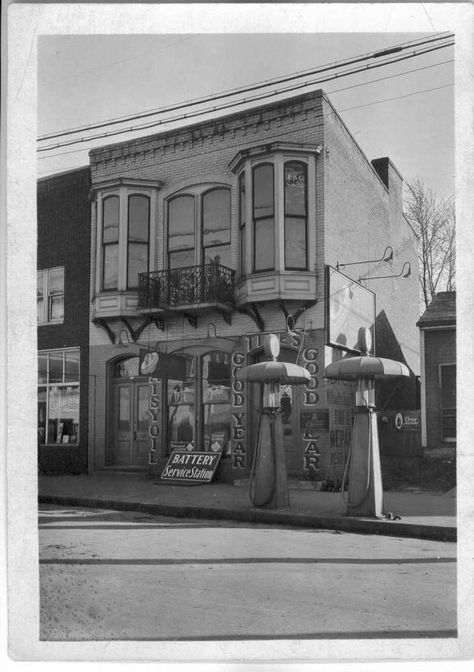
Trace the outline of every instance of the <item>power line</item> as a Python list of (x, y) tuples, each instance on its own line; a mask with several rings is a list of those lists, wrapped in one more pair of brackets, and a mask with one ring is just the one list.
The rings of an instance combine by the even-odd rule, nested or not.
[[(41, 152), (91, 141), (92, 140), (114, 136), (155, 127), (165, 124), (186, 119), (191, 119), (198, 116), (254, 102), (285, 93), (317, 84), (376, 68), (410, 59), (452, 45), (453, 43), (445, 45), (440, 45), (426, 49), (421, 52), (406, 55), (386, 61), (373, 64), (369, 64), (361, 68), (334, 74), (328, 77), (298, 84), (278, 90), (253, 96), (228, 103), (213, 106), (205, 109), (179, 115), (161, 120), (106, 132), (83, 138), (69, 140), (40, 148), (36, 151)], [(176, 107), (181, 109), (182, 105)]]
[[(427, 92), (452, 86), (452, 83), (433, 89), (420, 90), (401, 96), (371, 102), (359, 107), (366, 107), (403, 98)], [(78, 149), (72, 150), (47, 155), (49, 156), (39, 156), (38, 159), (43, 160), (66, 155), (87, 151), (87, 148), (82, 148)], [(371, 83), (380, 81), (404, 74), (409, 74), (414, 71), (408, 70), (404, 73), (398, 73), (398, 75), (393, 75), (355, 85), (353, 86), (361, 86), (371, 84)], [(444, 61), (442, 63), (424, 67), (428, 68), (435, 67), (435, 65), (440, 65), (451, 61)], [(347, 108), (340, 111), (345, 112), (353, 109), (357, 109), (357, 107), (352, 108)], [(347, 89), (340, 89), (335, 91), (329, 92), (330, 94), (345, 90)], [(417, 68), (415, 71), (426, 69), (424, 68)], [(346, 87), (350, 89), (355, 87)]]
[[(451, 38), (452, 33), (423, 40), (417, 40), (384, 50), (361, 55), (322, 66), (280, 77), (266, 80), (244, 87), (236, 88), (210, 95), (197, 99), (192, 99), (176, 104), (159, 108), (138, 114), (112, 118), (105, 121), (65, 130), (60, 132), (40, 136), (37, 141), (42, 141), (73, 134), (83, 131), (92, 130), (130, 121), (141, 119), (171, 111), (175, 111), (191, 106), (202, 104), (253, 91), (276, 84), (281, 84), (310, 75), (314, 75), (355, 64), (373, 58), (379, 58), (427, 44), (429, 45)], [(428, 53), (432, 49), (425, 49), (418, 54), (414, 53), (413, 56)], [(451, 46), (453, 42), (439, 46), (439, 48)], [(392, 59), (381, 63), (386, 64), (397, 61)]]
[(378, 101), (374, 101), (370, 103), (364, 104), (357, 106), (340, 110), (340, 112), (344, 112), (362, 108), (370, 105), (374, 105), (386, 102), (402, 99), (423, 93), (434, 91), (449, 87), (454, 85), (452, 83), (448, 84), (437, 87), (416, 91), (411, 93), (395, 97), (383, 99)]

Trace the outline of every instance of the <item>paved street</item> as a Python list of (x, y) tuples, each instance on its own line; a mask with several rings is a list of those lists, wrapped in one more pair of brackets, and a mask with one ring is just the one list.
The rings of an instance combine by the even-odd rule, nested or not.
[(169, 518), (127, 512), (40, 505), (40, 574), (41, 638), (45, 640), (158, 640), (209, 639), (455, 636), (456, 626), (456, 547), (455, 543), (237, 523)]

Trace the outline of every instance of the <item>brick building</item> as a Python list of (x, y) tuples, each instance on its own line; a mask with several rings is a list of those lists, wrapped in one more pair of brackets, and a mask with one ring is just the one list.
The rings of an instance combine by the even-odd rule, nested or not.
[[(394, 250), (393, 259), (343, 268), (347, 291), (376, 297), (376, 318), (371, 322), (377, 354), (401, 360), (409, 366), (413, 378), (395, 387), (378, 386), (378, 404), (397, 406), (400, 397), (413, 408), (419, 351), (416, 272), (404, 279), (399, 272), (403, 262), (417, 263), (413, 235), (401, 211), (402, 178), (388, 157), (369, 162), (322, 90), (181, 128), (92, 150), (90, 157), (92, 207), (90, 365), (95, 381), (89, 408), (89, 470), (146, 470), (159, 474), (171, 448), (183, 441), (202, 451), (217, 447), (223, 452), (217, 479), (232, 481), (248, 475), (256, 442), (255, 430), (261, 398), (256, 385), (245, 386), (236, 376), (239, 367), (261, 359), (263, 335), (269, 332), (281, 334), (282, 358), (307, 366), (313, 379), (304, 388), (285, 388), (283, 396), (284, 443), (289, 473), (298, 477), (318, 480), (340, 478), (350, 441), (353, 395), (351, 385), (324, 381), (324, 366), (333, 359), (354, 351), (354, 343), (329, 342), (329, 330), (329, 266), (380, 259), (388, 245)], [(149, 376), (140, 367), (146, 353), (161, 361), (161, 373)], [(370, 276), (395, 276), (371, 281)]]
[(89, 200), (90, 180), (90, 168), (86, 167), (38, 180), (37, 196), (38, 245), (37, 252), (38, 374), (38, 457), (39, 469), (46, 472), (78, 473), (87, 472), (89, 370), (90, 204)]
[(425, 455), (449, 454), (454, 452), (456, 444), (456, 292), (441, 292), (435, 295), (432, 301), (417, 323), (420, 330), (421, 378), (421, 405), (422, 443)]

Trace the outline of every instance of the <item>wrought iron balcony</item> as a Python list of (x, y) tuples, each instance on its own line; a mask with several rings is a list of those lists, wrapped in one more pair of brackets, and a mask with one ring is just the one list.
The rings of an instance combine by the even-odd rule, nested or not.
[(138, 308), (140, 312), (154, 313), (181, 312), (193, 313), (200, 312), (207, 308), (228, 312), (233, 311), (234, 297), (235, 271), (219, 264), (211, 263), (209, 264), (143, 273), (139, 274)]

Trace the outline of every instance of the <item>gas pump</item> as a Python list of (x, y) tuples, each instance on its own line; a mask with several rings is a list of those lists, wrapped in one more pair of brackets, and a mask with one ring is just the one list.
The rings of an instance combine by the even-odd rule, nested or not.
[[(341, 490), (347, 506), (346, 515), (381, 518), (383, 510), (383, 490), (381, 472), (377, 421), (375, 407), (375, 379), (397, 376), (409, 376), (409, 369), (400, 362), (368, 355), (372, 344), (370, 330), (361, 327), (358, 333), (358, 345), (362, 356), (349, 357), (329, 364), (325, 370), (325, 377), (329, 379), (344, 380), (357, 380), (357, 386), (351, 444), (344, 472)], [(345, 488), (348, 472), (349, 478), (347, 499), (345, 495)]]
[(311, 379), (310, 373), (304, 368), (295, 364), (276, 361), (281, 349), (278, 335), (268, 334), (264, 341), (264, 351), (269, 360), (241, 368), (237, 374), (240, 380), (263, 383), (262, 409), (259, 419), (257, 442), (250, 478), (250, 497), (253, 504), (260, 507), (277, 508), (289, 506), (288, 484), (283, 443), (283, 432), (281, 416), (281, 384), (307, 384)]

